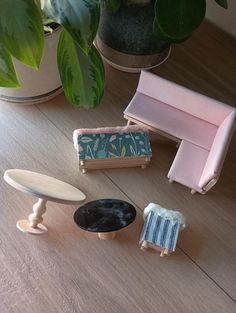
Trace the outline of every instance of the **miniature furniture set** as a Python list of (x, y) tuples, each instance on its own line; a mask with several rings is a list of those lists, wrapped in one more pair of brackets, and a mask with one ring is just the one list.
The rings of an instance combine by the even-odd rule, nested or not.
[[(192, 189), (192, 193), (198, 192), (203, 194), (211, 188), (218, 180), (235, 125), (236, 112), (234, 108), (175, 84), (148, 72), (142, 71), (136, 93), (124, 113), (124, 117), (128, 120), (128, 126), (108, 128), (84, 129), (76, 129), (73, 134), (73, 139), (79, 161), (79, 166), (83, 173), (91, 169), (95, 169), (139, 166), (144, 169), (149, 162), (152, 154), (149, 138), (148, 129), (158, 132), (180, 143), (176, 156), (170, 169), (168, 175), (170, 182), (176, 181)], [(18, 220), (17, 225), (18, 229), (24, 232), (34, 234), (43, 234), (48, 230), (42, 223), (42, 216), (46, 211), (46, 201), (51, 201), (66, 204), (79, 204), (87, 198), (80, 190), (64, 182), (48, 176), (25, 170), (14, 169), (5, 171), (4, 180), (13, 187), (27, 194), (38, 197), (38, 201), (33, 207), (33, 213), (29, 215), (28, 220)], [(100, 199), (81, 206), (74, 214), (74, 220), (77, 225), (84, 230), (98, 233), (99, 239), (113, 239), (117, 231), (127, 226), (133, 222), (136, 216), (136, 210), (132, 205), (124, 201), (115, 199)], [(157, 204), (151, 203), (144, 210), (144, 225), (140, 239), (141, 249), (153, 248), (161, 251), (161, 257), (175, 251), (179, 231), (185, 227), (185, 218), (180, 212), (168, 210)], [(129, 125), (133, 122), (140, 125)]]
[(79, 160), (79, 166), (84, 174), (87, 170), (95, 169), (127, 167), (133, 167), (140, 166), (144, 169), (150, 161), (151, 155), (151, 150), (148, 131), (146, 128), (136, 125), (131, 126), (99, 128), (93, 129), (78, 129), (74, 131), (73, 136), (74, 145), (77, 151), (77, 155)]
[(84, 201), (86, 197), (83, 192), (69, 184), (49, 176), (48, 176), (30, 171), (17, 169), (9, 169), (4, 174), (4, 178), (7, 183), (18, 190), (27, 194), (38, 198), (38, 202), (34, 204), (33, 209), (33, 213), (29, 215), (28, 220), (19, 220), (17, 223), (17, 228), (22, 231), (26, 233), (37, 234), (42, 234), (46, 232), (47, 228), (42, 223), (43, 219), (42, 215), (46, 212), (46, 201), (52, 201), (57, 203), (68, 204), (68, 205), (79, 204)]
[(98, 237), (101, 239), (113, 239), (115, 236), (117, 231), (127, 226), (133, 222), (136, 216), (136, 211), (134, 207), (130, 204), (124, 201), (115, 199), (101, 199), (87, 203), (79, 208), (74, 215), (74, 220), (77, 225), (81, 228), (88, 231), (98, 233)]
[(186, 227), (185, 222), (185, 218), (180, 212), (176, 211), (168, 210), (164, 208), (157, 204), (151, 203), (144, 209), (143, 218), (144, 216), (144, 224), (143, 229), (140, 240), (141, 248), (144, 251), (149, 248), (160, 250), (161, 252), (160, 256), (162, 257), (166, 255), (168, 256), (175, 251), (179, 231)]
[(211, 188), (218, 180), (227, 151), (235, 128), (236, 112), (235, 108), (195, 92), (159, 77), (149, 72), (142, 71), (136, 93), (124, 112), (124, 116), (128, 121), (128, 125), (132, 122), (146, 127), (151, 130), (159, 133), (175, 140), (180, 143), (176, 156), (169, 171), (168, 176), (170, 182), (176, 181), (190, 188), (192, 193), (198, 192), (203, 194)]

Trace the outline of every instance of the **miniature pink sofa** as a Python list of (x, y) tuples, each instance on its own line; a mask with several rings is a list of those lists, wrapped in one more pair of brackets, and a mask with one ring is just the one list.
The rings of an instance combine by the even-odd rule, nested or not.
[(236, 110), (232, 107), (159, 77), (149, 72), (142, 71), (136, 93), (124, 112), (124, 117), (128, 120), (128, 124), (135, 123), (145, 126), (149, 129), (160, 133), (180, 143), (176, 156), (169, 171), (168, 176), (170, 182), (176, 181), (190, 188), (192, 193), (198, 192), (204, 194), (216, 183), (219, 177), (223, 164), (233, 133), (236, 121)]

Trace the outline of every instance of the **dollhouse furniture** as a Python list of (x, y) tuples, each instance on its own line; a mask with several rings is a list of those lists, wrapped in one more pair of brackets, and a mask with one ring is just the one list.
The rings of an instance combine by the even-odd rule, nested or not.
[(166, 255), (168, 256), (175, 251), (179, 231), (186, 227), (185, 222), (185, 218), (180, 212), (176, 211), (168, 210), (155, 203), (150, 203), (145, 209), (143, 215), (144, 220), (144, 224), (140, 240), (141, 248), (144, 251), (149, 248), (155, 249), (161, 252), (160, 256), (162, 257)]
[(129, 203), (122, 200), (112, 199), (101, 199), (87, 203), (79, 208), (74, 215), (74, 220), (77, 225), (81, 228), (87, 231), (92, 232), (98, 233), (98, 237), (104, 240), (109, 239), (113, 239), (115, 236), (117, 231), (125, 227), (126, 227), (134, 221), (136, 216), (136, 211), (134, 207)]
[(7, 183), (18, 190), (27, 194), (38, 198), (38, 201), (34, 204), (33, 209), (33, 213), (29, 215), (28, 220), (19, 220), (16, 225), (18, 229), (25, 233), (36, 234), (44, 234), (47, 230), (46, 226), (42, 224), (43, 219), (42, 215), (46, 212), (46, 205), (47, 201), (51, 201), (59, 203), (71, 205), (80, 203), (85, 200), (86, 196), (78, 189), (69, 184), (52, 177), (30, 171), (18, 169), (9, 169), (4, 174), (4, 178)]
[(235, 126), (236, 112), (235, 108), (205, 96), (157, 76), (149, 72), (142, 71), (140, 77), (136, 93), (124, 112), (124, 116), (128, 121), (128, 125), (135, 123), (144, 126), (153, 131), (157, 132), (174, 140), (180, 143), (178, 151), (168, 174), (169, 181), (172, 182), (176, 181), (190, 188), (192, 193), (198, 192), (204, 194), (216, 183), (219, 177), (233, 133)]
[(150, 162), (151, 154), (151, 150), (149, 138), (148, 129), (137, 125), (132, 126), (112, 127), (89, 129), (78, 129), (74, 131), (73, 136), (74, 145), (77, 151), (77, 155), (79, 160), (79, 166), (83, 173), (91, 169), (115, 168), (120, 167), (134, 167), (139, 166), (143, 168)]

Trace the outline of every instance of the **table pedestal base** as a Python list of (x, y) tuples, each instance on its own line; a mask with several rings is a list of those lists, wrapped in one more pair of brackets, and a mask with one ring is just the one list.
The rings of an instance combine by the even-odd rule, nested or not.
[(25, 233), (35, 234), (39, 235), (43, 234), (47, 232), (47, 228), (42, 224), (43, 219), (42, 215), (46, 212), (46, 204), (47, 200), (46, 200), (39, 198), (37, 202), (34, 204), (33, 209), (33, 213), (32, 213), (28, 216), (28, 220), (19, 220), (16, 225), (18, 229)]
[(43, 234), (47, 232), (47, 228), (42, 224), (37, 224), (37, 226), (35, 227), (31, 227), (29, 221), (27, 220), (19, 220), (16, 225), (19, 230), (25, 233), (28, 233), (38, 235)]
[(100, 232), (102, 233), (98, 233), (98, 235), (99, 239), (106, 240), (110, 240), (115, 238), (116, 234), (116, 232)]

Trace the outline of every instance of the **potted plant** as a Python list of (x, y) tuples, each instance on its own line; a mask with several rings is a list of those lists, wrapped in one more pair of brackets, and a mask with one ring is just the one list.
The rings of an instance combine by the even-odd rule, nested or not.
[[(193, 32), (200, 24), (205, 16), (206, 6), (206, 0), (110, 0), (102, 10), (100, 25), (96, 42), (99, 50), (105, 60), (113, 66), (119, 69), (130, 72), (138, 72), (142, 69), (149, 69), (160, 64), (166, 60), (170, 54), (171, 43), (179, 43), (190, 37)], [(227, 7), (227, 1), (216, 1), (222, 6)]]
[[(2, 0), (0, 14), (0, 86), (7, 87), (18, 87), (19, 83), (12, 61), (12, 56), (21, 62), (33, 68), (38, 68), (44, 52), (44, 32), (42, 11), (55, 22), (62, 26), (60, 37), (57, 48), (57, 63), (64, 92), (69, 102), (76, 106), (90, 108), (99, 104), (103, 94), (105, 79), (103, 63), (100, 55), (93, 43), (97, 33), (99, 25), (101, 6), (115, 13), (125, 5), (126, 0), (102, 0), (101, 4), (98, 0)], [(150, 5), (153, 13), (152, 18), (152, 30), (156, 41), (160, 40), (166, 45), (186, 40), (201, 23), (205, 16), (206, 0), (150, 0)], [(221, 6), (227, 9), (227, 0), (215, 0)]]
[[(57, 62), (57, 45), (60, 34), (60, 25), (56, 24), (50, 19), (43, 15), (44, 35), (44, 52), (41, 60), (39, 69), (37, 71), (30, 67), (13, 58), (13, 63), (17, 76), (17, 81), (13, 82), (13, 84), (18, 83), (20, 87), (16, 88), (7, 88), (3, 86), (8, 86), (9, 82), (5, 80), (2, 74), (2, 87), (0, 87), (0, 99), (21, 104), (32, 104), (46, 101), (54, 97), (62, 91), (60, 76), (58, 71)], [(8, 62), (3, 63), (4, 59), (2, 59), (2, 65), (8, 65)]]

